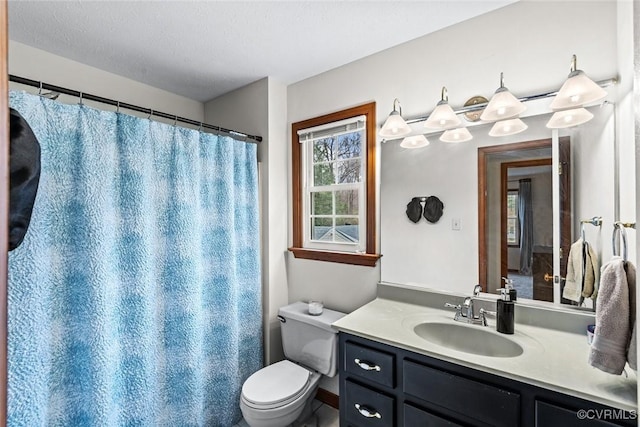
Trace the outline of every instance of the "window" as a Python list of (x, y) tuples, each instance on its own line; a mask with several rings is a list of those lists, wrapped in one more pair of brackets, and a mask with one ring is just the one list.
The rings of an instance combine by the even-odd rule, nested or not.
[(509, 190), (507, 194), (507, 245), (512, 246), (519, 247), (519, 237), (520, 233), (518, 213), (519, 209), (518, 190)]
[(292, 124), (293, 200), (293, 245), (290, 249), (297, 258), (302, 258), (371, 266), (375, 265), (379, 257), (376, 253), (375, 160), (375, 102), (365, 105)]

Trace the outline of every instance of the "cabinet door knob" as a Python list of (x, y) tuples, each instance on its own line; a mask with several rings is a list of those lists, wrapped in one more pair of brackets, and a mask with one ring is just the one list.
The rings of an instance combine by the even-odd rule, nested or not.
[(360, 404), (357, 403), (354, 405), (361, 415), (367, 418), (376, 418), (380, 419), (382, 418), (379, 412), (375, 411), (375, 409), (372, 409)]
[(371, 371), (374, 370), (379, 372), (381, 370), (380, 366), (372, 364), (371, 362), (367, 361), (361, 361), (361, 360), (357, 358), (353, 360), (360, 368), (367, 371)]

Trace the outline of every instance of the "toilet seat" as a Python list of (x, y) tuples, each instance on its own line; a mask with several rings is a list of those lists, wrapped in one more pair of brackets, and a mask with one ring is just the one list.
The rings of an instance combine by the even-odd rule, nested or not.
[(272, 409), (286, 405), (296, 400), (307, 391), (310, 382), (311, 372), (300, 366), (287, 360), (284, 360), (268, 366), (256, 372), (245, 381), (242, 388), (242, 397), (245, 403), (249, 406), (258, 409)]

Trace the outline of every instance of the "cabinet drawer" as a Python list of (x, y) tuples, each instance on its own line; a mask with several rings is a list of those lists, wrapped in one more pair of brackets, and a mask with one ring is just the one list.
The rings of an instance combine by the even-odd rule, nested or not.
[[(598, 419), (583, 419), (578, 417), (578, 412), (573, 410), (536, 400), (535, 405), (535, 427), (544, 427), (552, 425), (560, 425), (564, 427), (612, 427), (616, 425), (606, 421)], [(594, 411), (586, 413), (591, 418), (597, 418), (598, 414)], [(611, 409), (618, 415), (623, 416), (623, 411)], [(604, 419), (604, 414), (600, 417)], [(626, 413), (627, 417), (630, 414)]]
[(347, 341), (345, 347), (345, 371), (349, 373), (390, 388), (395, 388), (395, 378), (394, 365), (395, 355), (376, 350)]
[(405, 360), (403, 366), (404, 392), (417, 398), (464, 415), (470, 416), (479, 421), (495, 427), (511, 427), (519, 425), (520, 395), (515, 393), (419, 364)]
[(347, 421), (361, 427), (376, 426), (383, 427), (391, 427), (395, 425), (395, 413), (394, 409), (395, 399), (371, 389), (359, 385), (347, 380), (346, 383), (346, 407), (340, 409), (345, 411)]
[(462, 427), (461, 425), (450, 421), (428, 412), (414, 407), (410, 405), (404, 404), (403, 408), (404, 412), (403, 417), (403, 425), (407, 427)]

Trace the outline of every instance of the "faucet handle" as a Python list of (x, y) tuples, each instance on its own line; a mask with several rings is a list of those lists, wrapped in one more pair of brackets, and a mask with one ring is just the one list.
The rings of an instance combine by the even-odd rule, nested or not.
[(445, 303), (445, 305), (444, 306), (448, 308), (453, 308), (456, 310), (454, 318), (455, 321), (457, 321), (463, 318), (462, 310), (462, 306), (460, 304), (456, 305), (449, 303)]
[(482, 308), (479, 311), (479, 318), (483, 326), (488, 326), (487, 320), (486, 319), (486, 315), (490, 315), (495, 317), (498, 314), (494, 311), (484, 310), (486, 309)]

